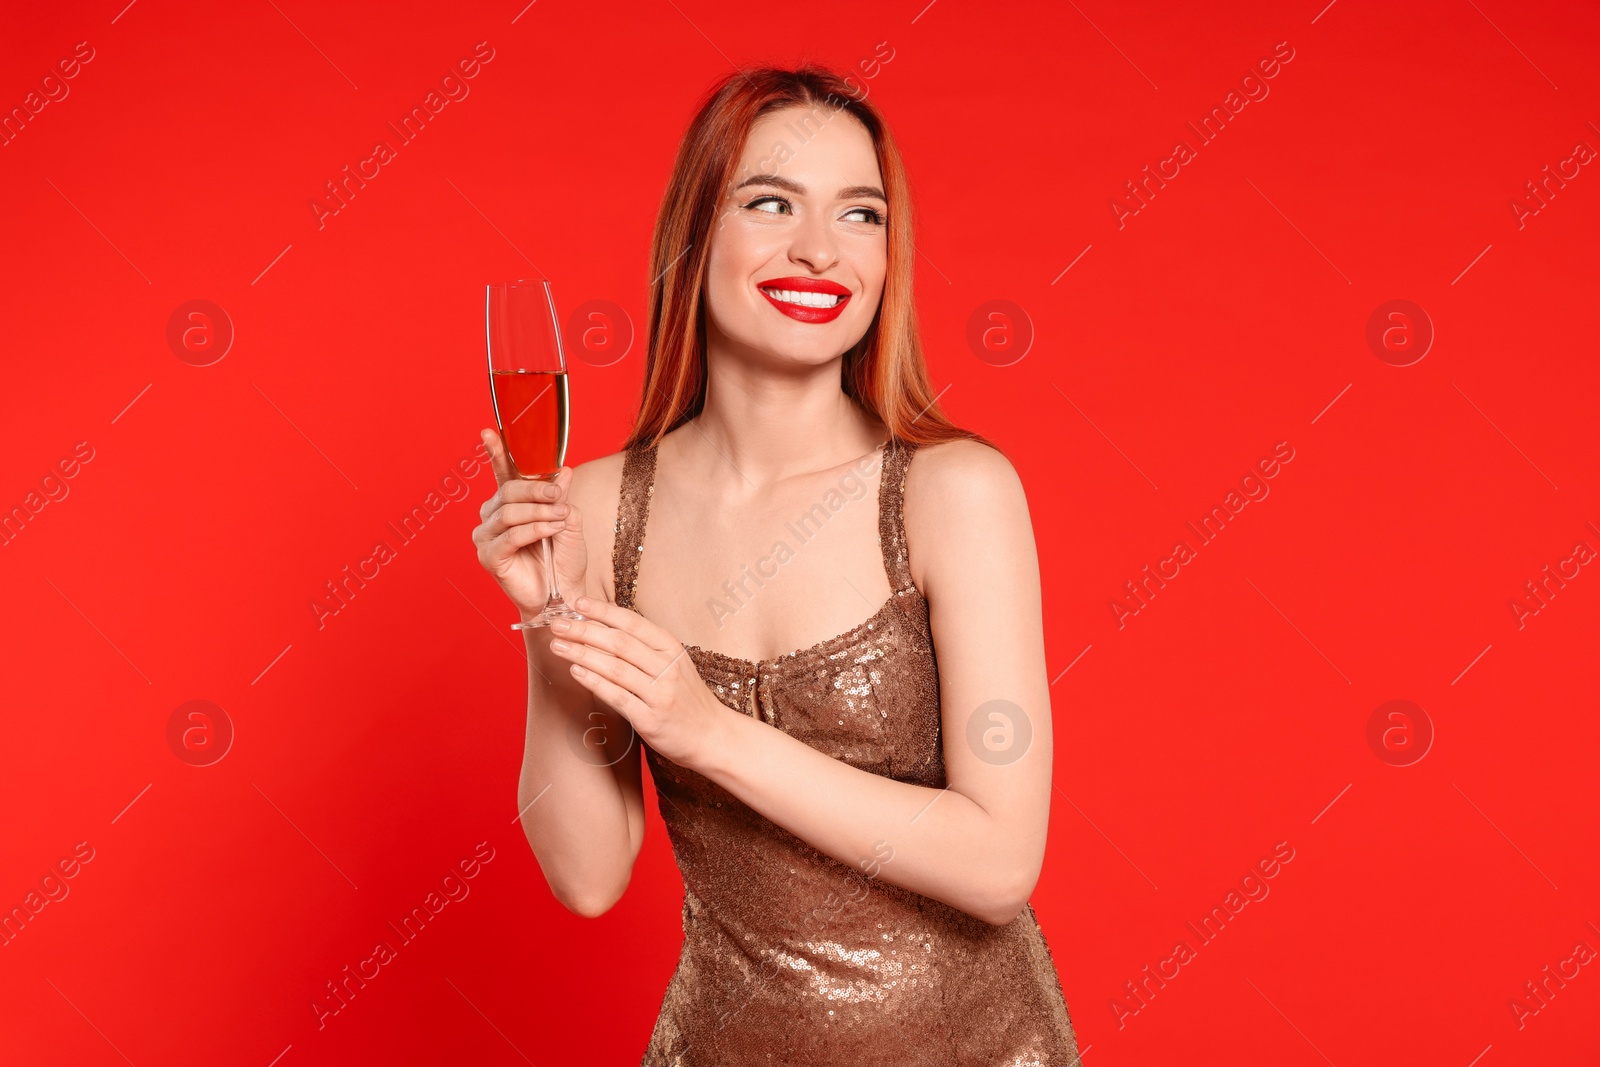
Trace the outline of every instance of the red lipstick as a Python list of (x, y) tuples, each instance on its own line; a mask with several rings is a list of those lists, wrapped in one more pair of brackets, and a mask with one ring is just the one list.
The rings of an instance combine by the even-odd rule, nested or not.
[[(837, 283), (822, 279), (798, 277), (785, 277), (767, 280), (757, 283), (758, 290), (779, 311), (796, 320), (811, 323), (822, 323), (831, 322), (839, 316), (851, 298), (850, 290)], [(778, 291), (827, 294), (837, 296), (839, 301), (831, 307), (816, 307), (788, 302), (773, 295)]]

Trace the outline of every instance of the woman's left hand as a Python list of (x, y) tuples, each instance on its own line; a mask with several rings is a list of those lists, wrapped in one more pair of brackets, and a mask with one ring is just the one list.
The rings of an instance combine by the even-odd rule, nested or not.
[(661, 627), (629, 609), (591, 596), (577, 600), (573, 605), (586, 616), (585, 620), (563, 620), (569, 628), (551, 627), (552, 651), (571, 664), (571, 674), (597, 698), (627, 719), (643, 742), (670, 761), (694, 770), (705, 757), (717, 734), (717, 728), (732, 711), (713, 695), (699, 675), (681, 643)]

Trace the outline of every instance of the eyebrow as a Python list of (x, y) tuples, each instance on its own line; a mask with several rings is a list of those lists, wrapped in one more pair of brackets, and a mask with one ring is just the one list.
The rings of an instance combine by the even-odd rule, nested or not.
[[(780, 188), (798, 195), (804, 195), (806, 190), (800, 183), (778, 175), (757, 174), (747, 178), (734, 187), (735, 191), (751, 185), (765, 185)], [(843, 200), (871, 197), (880, 200), (887, 204), (887, 199), (880, 187), (869, 185), (856, 185), (839, 190), (838, 199)]]

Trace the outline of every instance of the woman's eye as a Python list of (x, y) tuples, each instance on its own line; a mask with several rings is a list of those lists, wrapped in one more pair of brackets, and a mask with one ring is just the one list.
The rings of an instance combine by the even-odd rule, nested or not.
[[(745, 205), (747, 209), (774, 215), (792, 214), (792, 206), (785, 198), (774, 196), (759, 197)], [(849, 208), (844, 217), (863, 223), (882, 226), (886, 220), (882, 213), (874, 209), (866, 207)]]

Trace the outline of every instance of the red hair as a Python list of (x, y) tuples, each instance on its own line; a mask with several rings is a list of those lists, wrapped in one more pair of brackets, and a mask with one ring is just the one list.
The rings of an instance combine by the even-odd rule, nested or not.
[(862, 339), (843, 356), (842, 390), (885, 424), (894, 440), (928, 444), (959, 438), (984, 439), (951, 423), (940, 409), (928, 376), (913, 296), (914, 247), (911, 224), (911, 201), (903, 159), (883, 117), (847, 80), (832, 71), (809, 64), (795, 70), (765, 68), (731, 72), (709, 89), (680, 144), (652, 237), (648, 337), (642, 396), (634, 427), (623, 448), (654, 442), (703, 410), (706, 390), (704, 295), (713, 226), (753, 124), (760, 116), (782, 107), (829, 108), (854, 115), (871, 134), (888, 204), (886, 275), (880, 308)]

